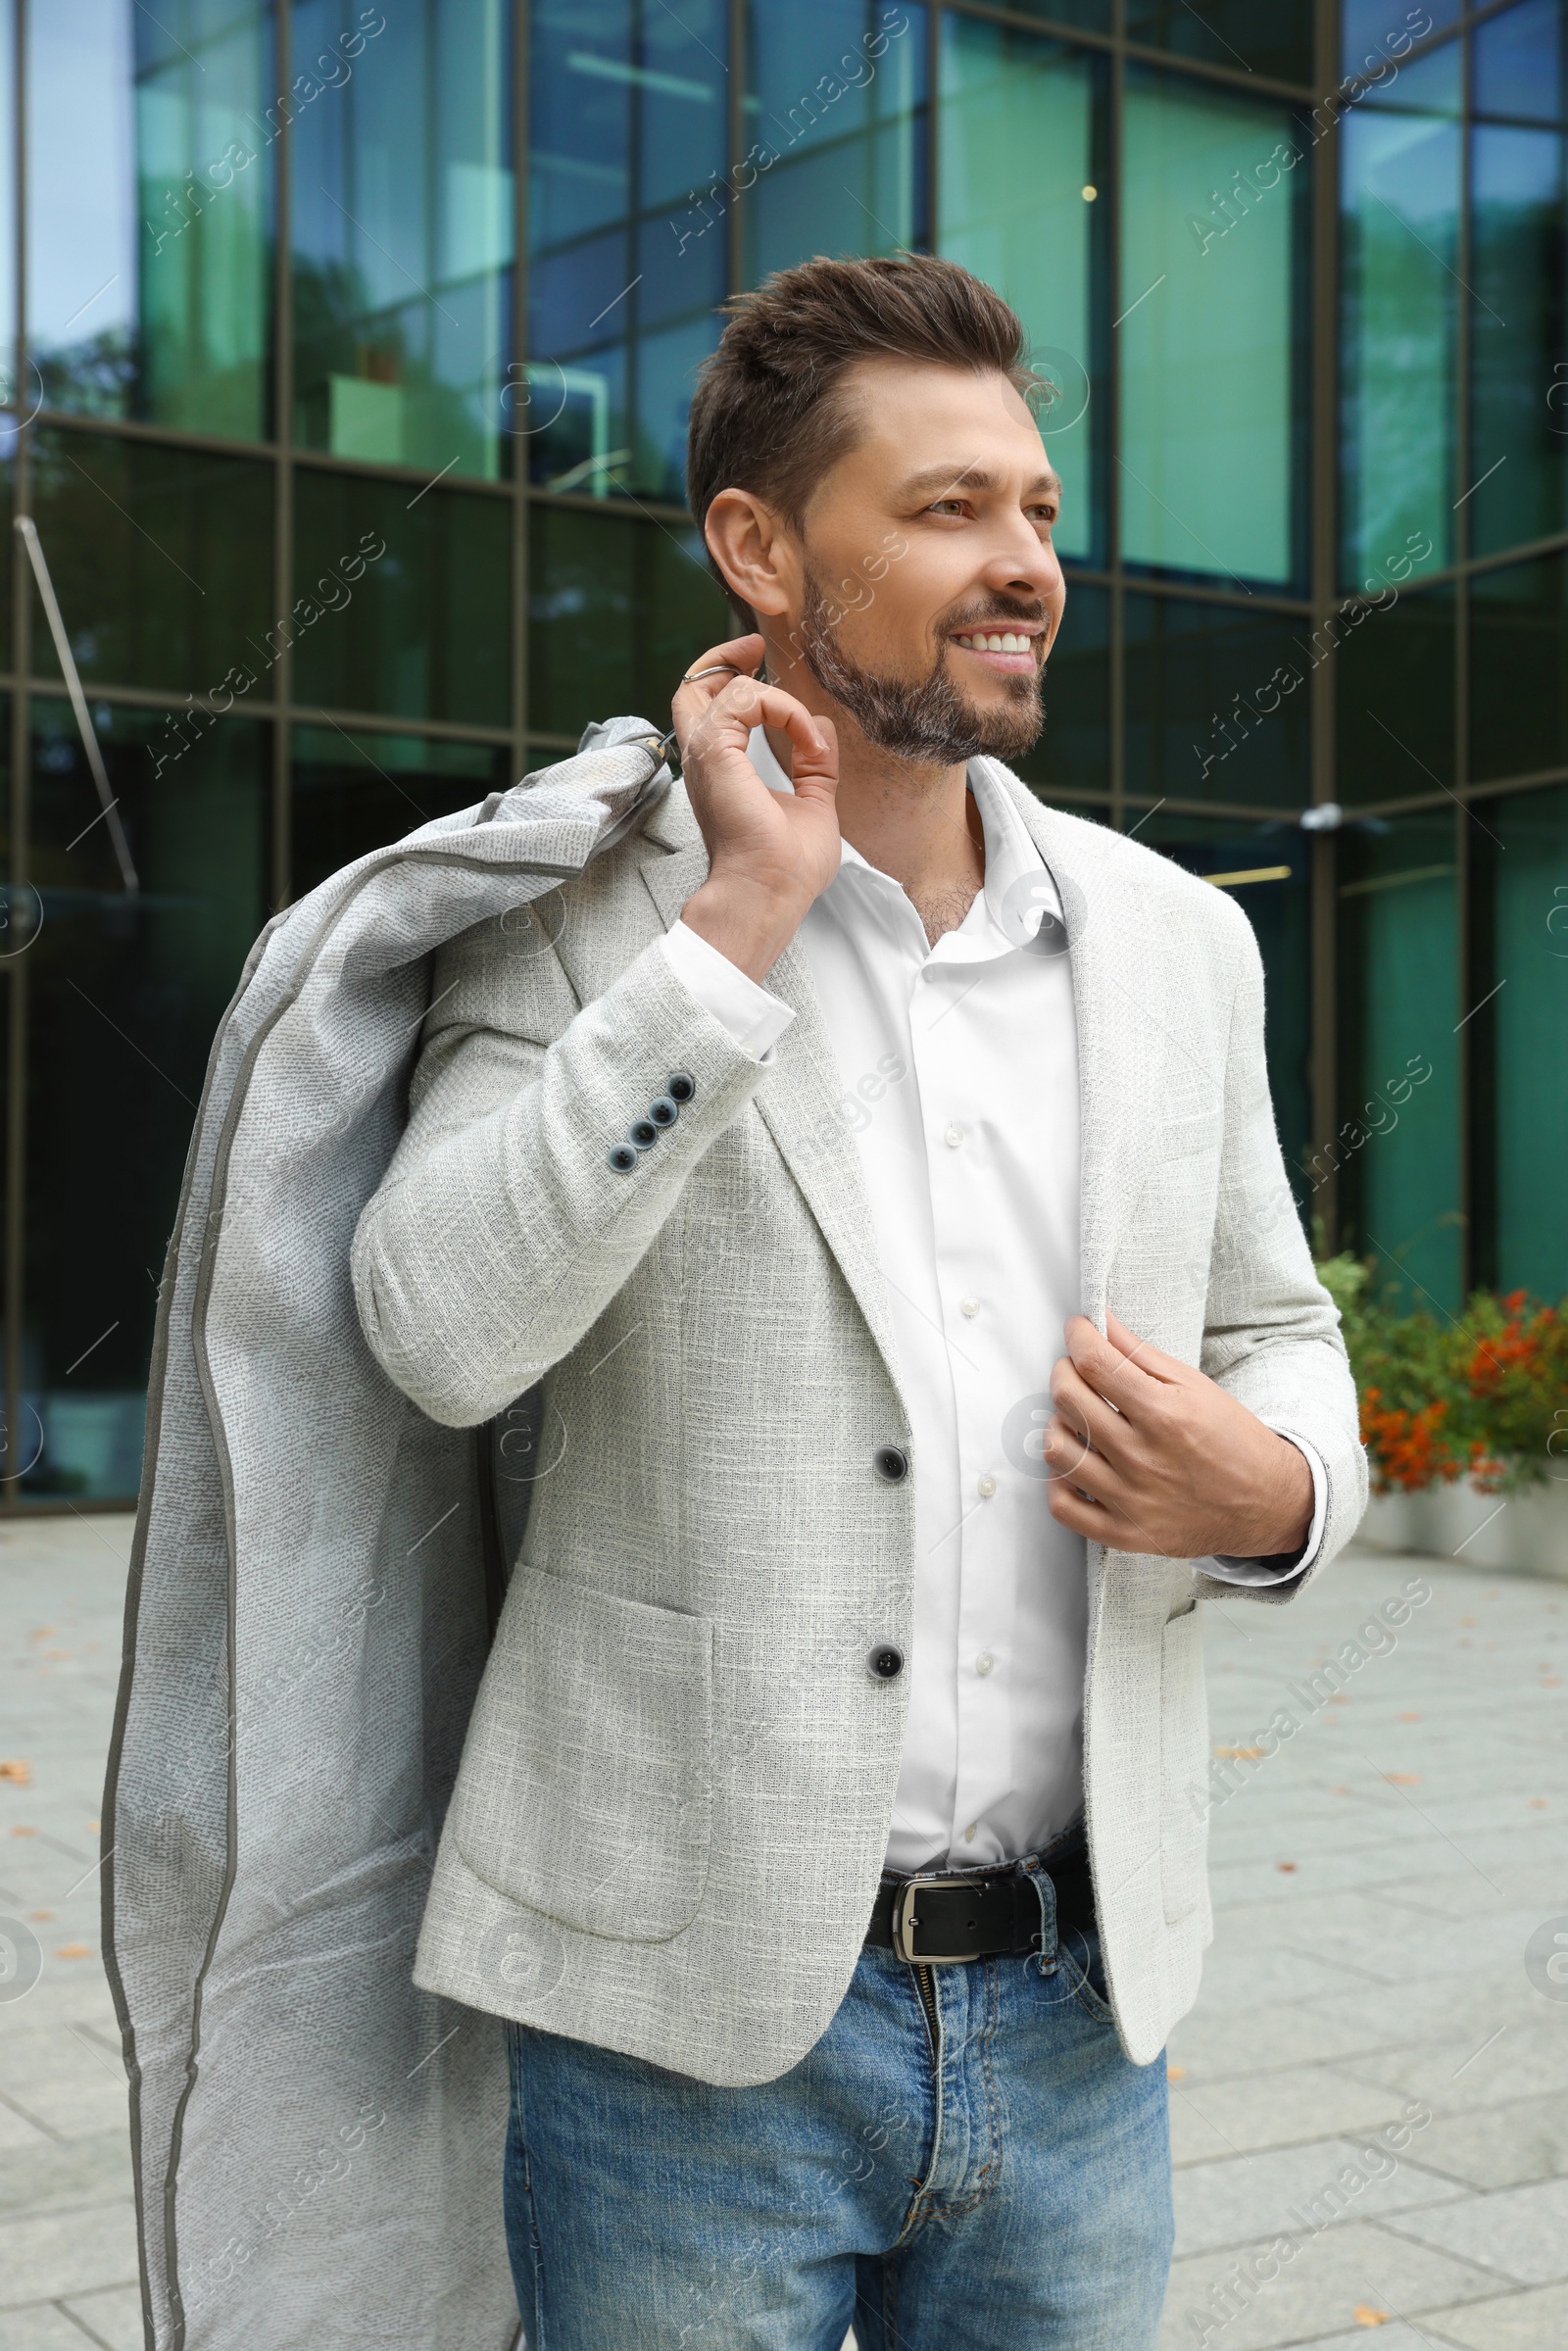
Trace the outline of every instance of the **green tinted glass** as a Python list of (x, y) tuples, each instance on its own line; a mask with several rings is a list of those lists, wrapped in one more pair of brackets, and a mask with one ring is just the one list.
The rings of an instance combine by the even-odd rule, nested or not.
[(1351, 1245), (1377, 1265), (1377, 1282), (1407, 1310), (1455, 1311), (1460, 1303), (1462, 1249), (1457, 1024), (1465, 1007), (1458, 1003), (1456, 856), (1453, 812), (1359, 823), (1340, 836), (1339, 955), (1343, 1021), (1341, 1127), (1332, 1153), (1340, 1178), (1342, 1213)]
[(1201, 12), (1182, 0), (1128, 0), (1125, 28), (1129, 39), (1205, 63), (1306, 84), (1312, 80), (1312, 0), (1206, 0)]
[[(270, 588), (272, 475), (270, 465), (76, 430), (39, 431), (33, 441), (33, 511), (74, 655), (85, 679), (182, 692), (216, 689), (235, 664), (255, 666), (257, 647), (274, 616)], [(34, 666), (46, 677), (60, 672), (42, 611), (35, 606), (32, 635)]]
[(1568, 764), (1568, 559), (1560, 554), (1477, 574), (1471, 584), (1470, 758), (1474, 780), (1535, 773)]
[(1568, 1088), (1561, 1083), (1562, 1040), (1568, 1024), (1568, 790), (1559, 788), (1487, 800), (1479, 807), (1474, 842), (1478, 926), (1490, 928), (1492, 956), (1475, 981), (1478, 993), (1496, 991), (1468, 1023), (1493, 1107), (1491, 1280), (1499, 1289), (1523, 1287), (1552, 1301), (1568, 1294), (1568, 1222), (1562, 1213), (1562, 1169), (1568, 1162)]
[(511, 157), (509, 12), (488, 0), (452, 0), (416, 11), (361, 7), (358, 0), (294, 0), (291, 24), (295, 59), (292, 192), (295, 431), (305, 445), (361, 460), (494, 477), (501, 471), (507, 420), (502, 403), (510, 359), (514, 199)]
[(1452, 43), (1401, 71), (1396, 81), (1366, 98), (1342, 125), (1342, 568), (1347, 585), (1358, 587), (1415, 535), (1431, 541), (1429, 567), (1448, 563), (1452, 550), (1457, 229), (1461, 131), (1456, 121), (1458, 45)]
[(1024, 322), (1034, 367), (1054, 388), (1040, 413), (1048, 449), (1064, 486), (1063, 506), (1054, 537), (1061, 555), (1087, 559), (1097, 546), (1090, 446), (1098, 416), (1089, 397), (1095, 362), (1091, 300), (1098, 224), (1105, 218), (1097, 186), (1104, 145), (1096, 108), (1099, 60), (995, 24), (949, 14), (944, 20), (939, 135), (942, 155), (937, 248), (1004, 294)]
[(288, 627), (295, 646), (295, 700), (331, 709), (506, 726), (511, 710), (511, 501), (493, 494), (434, 488), (409, 500), (405, 484), (301, 468), (295, 484), (296, 596)]
[(1397, 603), (1368, 611), (1359, 627), (1343, 629), (1334, 659), (1338, 728), (1339, 796), (1348, 805), (1411, 797), (1451, 785), (1454, 777), (1454, 602), (1451, 587), (1442, 586), (1399, 597)]
[(744, 108), (749, 174), (756, 173), (743, 209), (747, 283), (817, 254), (884, 253), (924, 243), (928, 233), (926, 169), (926, 9), (883, 0), (793, 0), (788, 8), (750, 0), (747, 40), (749, 86)]
[(1126, 99), (1120, 313), (1115, 328), (1121, 373), (1122, 554), (1132, 562), (1235, 579), (1284, 583), (1293, 577), (1293, 445), (1298, 361), (1295, 343), (1298, 240), (1296, 216), (1308, 176), (1298, 161), (1304, 142), (1286, 112), (1139, 69), (1129, 72)]
[(266, 366), (270, 315), (273, 121), (269, 115), (274, 39), (271, 8), (261, 0), (170, 0), (155, 12), (124, 0), (31, 0), (28, 8), (27, 273), (30, 347), (50, 406), (238, 437), (258, 438), (268, 430)]
[(1049, 656), (1044, 691), (1045, 730), (1034, 749), (1012, 763), (1019, 774), (1048, 798), (1059, 790), (1104, 792), (1109, 778), (1108, 711), (1109, 708), (1108, 592), (1102, 586), (1074, 579), (1070, 583), (1061, 630)]
[(269, 730), (252, 722), (224, 721), (159, 767), (160, 721), (151, 714), (100, 708), (96, 714), (103, 755), (142, 889), (127, 899), (68, 704), (44, 699), (35, 704), (32, 759), (33, 860), (44, 919), (27, 958), (29, 984), (24, 1428), (25, 1494), (134, 1498), (138, 1479), (143, 1391), (160, 1275), (212, 1036), (267, 910)]
[(296, 727), (293, 740), (291, 816), (291, 898), (299, 899), (332, 873), (366, 853), (398, 839), (432, 818), (473, 806), (513, 781), (511, 754), (504, 747), (344, 728), (330, 724)]
[(527, 396), (514, 402), (532, 478), (543, 485), (603, 496), (626, 490), (677, 501), (684, 498), (684, 440), (695, 367), (716, 339), (715, 308), (727, 290), (729, 234), (736, 188), (752, 184), (755, 169), (728, 179), (728, 13), (722, 0), (684, 0), (678, 11), (650, 0), (539, 0), (530, 12), (529, 344)]
[(1478, 27), (1473, 39), (1475, 101), (1481, 116), (1471, 135), (1472, 244), (1470, 257), (1472, 383), (1469, 511), (1472, 547), (1483, 554), (1555, 533), (1568, 525), (1568, 360), (1563, 357), (1562, 323), (1568, 301), (1568, 247), (1562, 233), (1568, 194), (1568, 141), (1564, 134), (1568, 32), (1560, 0), (1530, 0)]
[(1299, 1204), (1312, 1205), (1313, 1178), (1306, 1170), (1311, 1144), (1309, 914), (1310, 854), (1298, 824), (1282, 820), (1250, 823), (1131, 808), (1127, 827), (1144, 843), (1224, 889), (1248, 914), (1257, 938), (1265, 971), (1265, 1039), (1270, 1090), (1287, 1165)]
[(1126, 777), (1130, 793), (1262, 806), (1304, 806), (1307, 801), (1307, 688), (1310, 655), (1305, 624), (1175, 598), (1129, 594), (1125, 603)]
[(667, 728), (670, 702), (682, 673), (705, 649), (731, 636), (735, 625), (705, 564), (696, 532), (675, 533), (650, 520), (540, 506), (531, 513), (530, 724), (540, 731), (576, 740), (587, 722), (626, 712)]

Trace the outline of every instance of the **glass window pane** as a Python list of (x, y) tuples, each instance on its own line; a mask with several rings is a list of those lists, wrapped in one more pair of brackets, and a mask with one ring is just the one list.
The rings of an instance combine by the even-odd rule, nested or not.
[(154, 13), (130, 0), (31, 0), (28, 22), (28, 337), (51, 406), (239, 437), (258, 438), (268, 430), (266, 360), (270, 329), (273, 123), (264, 118), (271, 90), (272, 10), (261, 0), (171, 0)]
[(678, 502), (684, 499), (685, 432), (696, 367), (715, 342), (720, 321), (713, 315), (727, 288), (729, 237), (727, 12), (721, 0), (689, 0), (676, 12), (654, 0), (545, 0), (531, 11), (529, 210), (529, 384), (522, 408), (530, 478), (548, 486), (604, 496), (625, 489)]
[(1219, 882), (1249, 916), (1256, 933), (1265, 970), (1265, 1039), (1270, 1090), (1287, 1166), (1300, 1204), (1309, 1206), (1312, 1179), (1304, 1172), (1311, 1145), (1309, 911), (1310, 857), (1308, 841), (1295, 822), (1271, 821), (1248, 824), (1231, 817), (1208, 818), (1165, 811), (1144, 814), (1131, 810), (1128, 827), (1143, 842), (1203, 878), (1230, 877)]
[(291, 898), (298, 899), (355, 858), (400, 838), (430, 819), (479, 804), (492, 790), (507, 788), (514, 779), (511, 752), (503, 746), (449, 742), (416, 736), (341, 728), (328, 724), (297, 727), (293, 736), (291, 817)]
[(1046, 728), (1033, 750), (1014, 763), (1016, 771), (1049, 799), (1054, 792), (1069, 789), (1103, 792), (1109, 776), (1108, 713), (1109, 710), (1109, 595), (1105, 587), (1070, 578), (1062, 627), (1048, 659), (1044, 694)]
[(142, 1403), (159, 1281), (211, 1040), (267, 908), (269, 729), (248, 721), (222, 721), (154, 777), (161, 723), (155, 713), (100, 709), (95, 714), (105, 760), (142, 886), (139, 900), (126, 899), (91, 781), (69, 704), (42, 699), (33, 706), (32, 855), (44, 918), (28, 959), (27, 1265), (24, 1347), (24, 1494), (134, 1498), (139, 1474)]
[[(37, 432), (33, 445), (33, 512), (74, 658), (85, 679), (198, 694), (220, 687), (231, 667), (256, 667), (256, 649), (272, 620), (270, 574), (273, 479), (270, 465), (69, 429)], [(44, 676), (60, 675), (52, 640), (35, 596), (32, 640), (33, 667)]]
[[(16, 373), (16, 172), (17, 135), (15, 100), (15, 42), (14, 0), (0, 0), (0, 158), (9, 159), (0, 172), (0, 407), (30, 409), (37, 395), (37, 378), (31, 376), (25, 391), (18, 385)], [(15, 417), (0, 416), (0, 448), (10, 449)]]
[(1205, 0), (1201, 12), (1184, 0), (1128, 0), (1125, 28), (1129, 39), (1207, 63), (1307, 84), (1312, 80), (1312, 0)]
[(1521, 1287), (1553, 1301), (1568, 1294), (1568, 1222), (1562, 1211), (1562, 1170), (1568, 1162), (1568, 1089), (1560, 1081), (1568, 1017), (1568, 790), (1560, 788), (1487, 800), (1476, 810), (1483, 826), (1474, 833), (1478, 882), (1493, 940), (1492, 967), (1477, 982), (1479, 993), (1495, 987), (1491, 1003), (1475, 1015), (1474, 1051), (1490, 1064), (1494, 1138), (1489, 1278), (1501, 1290)]
[(1111, 0), (1001, 0), (1009, 14), (1032, 20), (1048, 20), (1057, 24), (1108, 32), (1113, 28)]
[(1128, 593), (1125, 603), (1126, 782), (1130, 793), (1274, 807), (1302, 807), (1308, 802), (1306, 623), (1172, 598)]
[(1338, 786), (1340, 799), (1348, 805), (1412, 797), (1451, 785), (1454, 779), (1455, 660), (1454, 601), (1451, 588), (1445, 586), (1404, 597), (1387, 610), (1370, 612), (1357, 629), (1346, 632), (1335, 655), (1338, 718)]
[(575, 742), (589, 721), (635, 713), (663, 728), (679, 677), (703, 650), (733, 633), (725, 603), (708, 571), (696, 531), (676, 532), (635, 517), (541, 506), (531, 515), (530, 726)]
[(1479, 122), (1472, 134), (1472, 423), (1468, 510), (1473, 549), (1484, 554), (1556, 532), (1568, 524), (1568, 361), (1562, 357), (1562, 323), (1568, 305), (1568, 252), (1561, 229), (1568, 197), (1568, 143), (1563, 132), (1568, 47), (1559, 0), (1531, 0), (1479, 27), (1472, 39), (1477, 109), (1494, 120)]
[(1362, 821), (1340, 835), (1339, 967), (1342, 977), (1342, 1124), (1332, 1154), (1340, 1170), (1341, 1207), (1349, 1246), (1376, 1262), (1378, 1285), (1406, 1310), (1458, 1311), (1462, 1277), (1458, 1099), (1458, 1003), (1456, 867), (1453, 811)]
[(1126, 99), (1120, 315), (1122, 549), (1127, 561), (1232, 578), (1286, 583), (1293, 577), (1293, 457), (1298, 363), (1295, 340), (1299, 244), (1296, 218), (1309, 174), (1293, 161), (1303, 143), (1285, 111), (1136, 69), (1129, 72)]
[(1029, 337), (1034, 364), (1060, 394), (1042, 414), (1048, 448), (1064, 484), (1063, 512), (1054, 535), (1059, 554), (1087, 560), (1097, 551), (1090, 443), (1095, 423), (1089, 386), (1096, 367), (1090, 286), (1104, 275), (1091, 267), (1097, 227), (1105, 216), (1097, 191), (1104, 136), (1097, 118), (1101, 60), (996, 24), (950, 14), (944, 18), (941, 90), (938, 249), (1001, 291), (1019, 314)]
[(1449, 44), (1403, 71), (1387, 95), (1373, 94), (1342, 124), (1342, 454), (1343, 577), (1355, 586), (1414, 533), (1431, 539), (1435, 566), (1452, 560), (1457, 222), (1461, 132), (1456, 122), (1458, 45)]
[(290, 633), (295, 646), (294, 692), (297, 702), (352, 710), (507, 726), (511, 716), (511, 500), (491, 494), (433, 488), (409, 501), (404, 483), (302, 468), (295, 478), (296, 574)]
[(362, 11), (355, 0), (294, 0), (291, 34), (296, 63), (292, 209), (296, 435), (304, 445), (368, 461), (498, 477), (506, 423), (502, 399), (510, 362), (514, 206), (510, 141), (510, 12), (497, 0), (450, 0), (416, 11)]
[(747, 283), (817, 254), (876, 254), (924, 245), (928, 234), (926, 86), (927, 16), (920, 5), (884, 6), (881, 0), (793, 0), (789, 7), (752, 0), (748, 13), (749, 90), (745, 103), (746, 135), (760, 175), (743, 207)]
[(1426, 0), (1419, 8), (1405, 8), (1399, 0), (1342, 0), (1342, 72), (1348, 76), (1374, 70), (1384, 54), (1399, 61), (1413, 43), (1458, 21), (1461, 0)]
[(1475, 575), (1471, 588), (1470, 760), (1473, 780), (1537, 773), (1568, 763), (1568, 559), (1561, 554)]

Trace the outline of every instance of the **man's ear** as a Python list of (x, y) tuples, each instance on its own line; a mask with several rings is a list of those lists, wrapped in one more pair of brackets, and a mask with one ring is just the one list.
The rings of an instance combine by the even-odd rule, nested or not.
[(749, 613), (752, 625), (786, 614), (793, 605), (800, 575), (799, 545), (794, 533), (771, 506), (752, 492), (727, 487), (712, 499), (704, 521), (704, 534), (709, 553), (733, 602)]

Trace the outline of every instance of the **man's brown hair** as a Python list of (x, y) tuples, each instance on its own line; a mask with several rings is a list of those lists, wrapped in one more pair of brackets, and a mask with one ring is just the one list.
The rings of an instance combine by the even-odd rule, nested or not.
[(725, 487), (744, 488), (764, 499), (798, 528), (816, 483), (856, 442), (855, 407), (842, 396), (842, 377), (858, 360), (886, 356), (1004, 374), (1024, 393), (1040, 384), (1026, 365), (1022, 322), (1000, 295), (957, 264), (928, 256), (903, 253), (866, 259), (817, 258), (769, 276), (758, 289), (735, 296), (723, 308), (729, 318), (718, 346), (700, 370), (688, 433), (688, 498), (700, 531), (713, 498)]

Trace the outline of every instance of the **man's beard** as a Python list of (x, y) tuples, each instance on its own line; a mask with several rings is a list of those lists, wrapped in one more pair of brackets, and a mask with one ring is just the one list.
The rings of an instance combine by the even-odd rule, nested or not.
[[(913, 761), (950, 766), (983, 754), (1008, 760), (1028, 751), (1042, 731), (1041, 674), (1005, 677), (1006, 703), (984, 709), (966, 700), (948, 669), (944, 651), (927, 676), (913, 683), (868, 671), (851, 660), (840, 642), (830, 603), (808, 570), (799, 640), (802, 656), (818, 685), (847, 710), (869, 742)], [(1041, 609), (1034, 607), (1014, 616), (1039, 620)], [(1009, 599), (992, 598), (987, 619)], [(961, 616), (949, 624), (956, 629), (966, 625)]]

